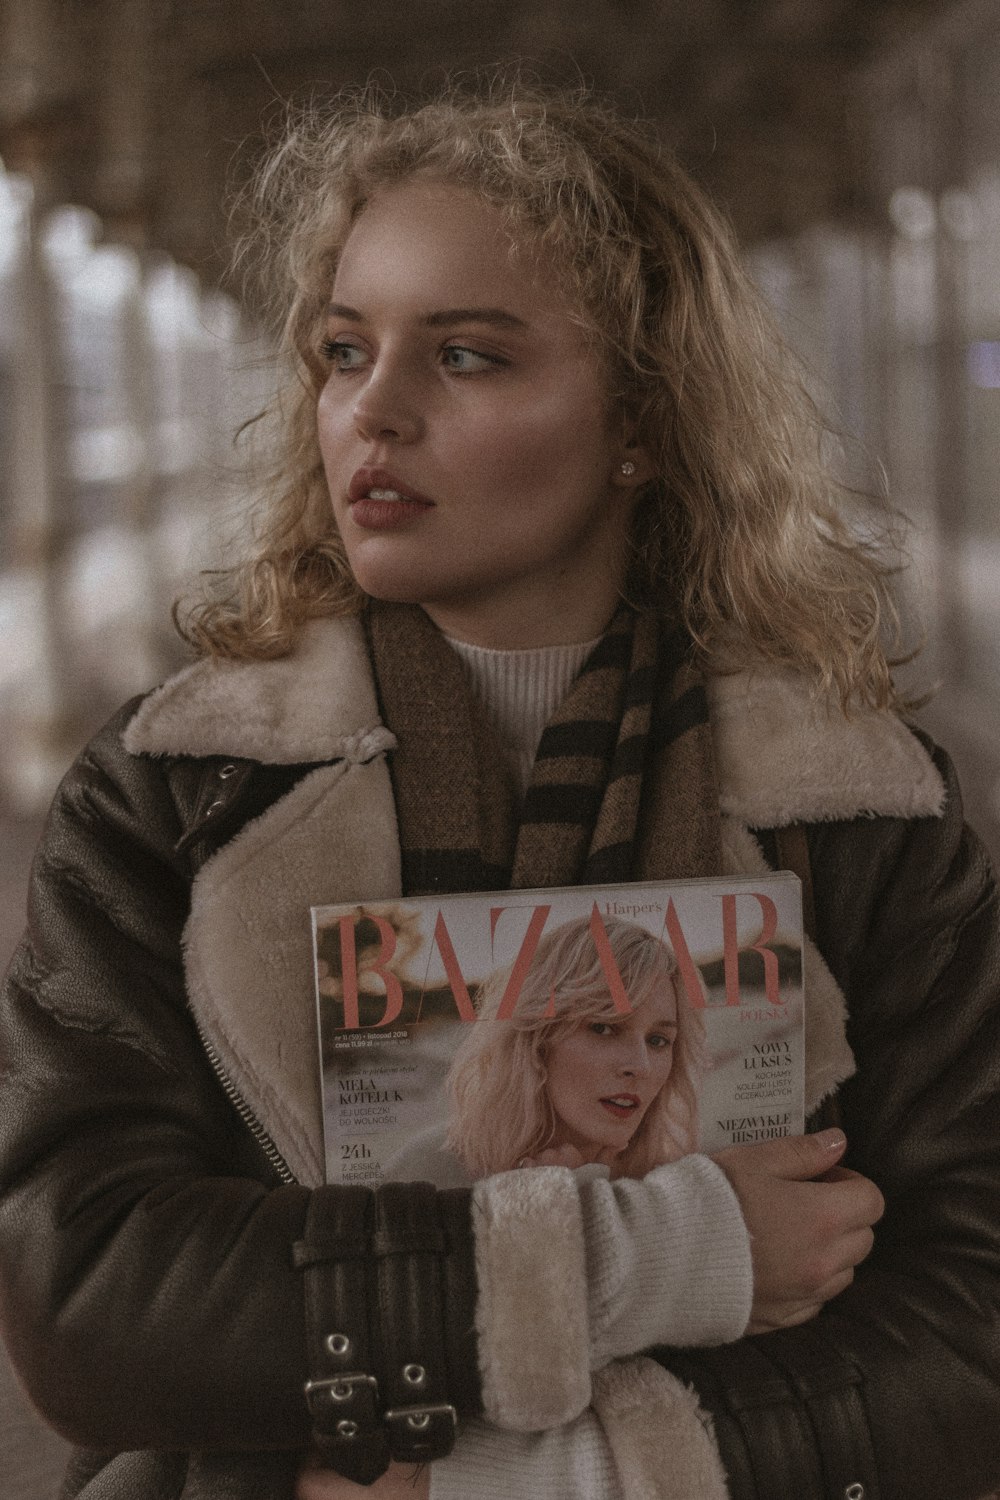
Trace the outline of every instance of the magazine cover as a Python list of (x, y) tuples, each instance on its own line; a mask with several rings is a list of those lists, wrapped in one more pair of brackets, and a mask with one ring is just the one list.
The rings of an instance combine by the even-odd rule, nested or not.
[(784, 872), (757, 877), (467, 894), (316, 907), (312, 911), (327, 1173), (330, 1183), (376, 1186), (387, 1180), (428, 1180), (444, 1188), (521, 1165), (594, 1161), (607, 1164), (614, 1175), (638, 1175), (681, 1155), (797, 1133), (803, 1129), (803, 1001), (801, 887), (796, 876)]

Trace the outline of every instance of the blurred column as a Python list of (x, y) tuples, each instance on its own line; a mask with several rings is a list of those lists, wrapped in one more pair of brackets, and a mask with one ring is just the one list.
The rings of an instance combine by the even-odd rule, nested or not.
[(879, 330), (884, 380), (877, 394), (882, 404), (886, 457), (895, 502), (904, 509), (914, 525), (912, 542), (916, 571), (903, 580), (916, 604), (916, 623), (926, 635), (929, 649), (919, 662), (925, 681), (944, 674), (955, 649), (947, 618), (953, 593), (949, 585), (950, 568), (941, 525), (942, 450), (949, 418), (941, 397), (942, 318), (938, 215), (935, 195), (927, 187), (907, 184), (894, 189), (887, 204), (890, 232), (885, 245), (885, 314)]
[[(970, 695), (993, 705), (995, 730), (1000, 728), (1000, 124), (997, 117), (997, 91), (1000, 86), (1000, 21), (994, 13), (986, 38), (971, 38), (954, 59), (955, 105), (948, 113), (951, 172), (940, 202), (942, 238), (947, 249), (953, 310), (953, 356), (956, 409), (955, 446), (961, 454), (964, 493), (960, 528), (954, 539), (955, 565), (963, 606), (965, 655), (963, 679)], [(1000, 755), (998, 751), (994, 797), (1000, 822)]]
[(1000, 398), (1000, 131), (996, 106), (1000, 75), (1000, 17), (994, 4), (972, 3), (950, 8), (881, 57), (861, 78), (858, 97), (866, 132), (870, 200), (876, 218), (887, 214), (886, 260), (889, 317), (885, 320), (885, 379), (882, 387), (887, 460), (899, 502), (917, 516), (921, 552), (933, 578), (931, 626), (935, 650), (927, 655), (941, 691), (921, 714), (924, 725), (944, 739), (958, 764), (970, 816), (1000, 860)]
[(98, 49), (101, 85), (96, 94), (96, 127), (98, 159), (94, 192), (108, 239), (140, 248), (149, 243), (156, 196), (156, 174), (152, 149), (151, 69), (157, 65), (152, 55), (153, 32), (163, 8), (162, 0), (102, 0)]
[(874, 378), (868, 329), (879, 304), (878, 257), (869, 235), (860, 227), (821, 222), (789, 240), (773, 241), (752, 247), (747, 254), (748, 267), (777, 314), (786, 339), (802, 361), (811, 392), (842, 451), (831, 456), (844, 483), (861, 493), (873, 493), (880, 483), (875, 456), (877, 435), (871, 431), (871, 388)]
[(38, 234), (48, 208), (65, 190), (73, 155), (87, 135), (87, 121), (76, 96), (77, 52), (65, 7), (52, 0), (8, 0), (0, 16), (0, 146), (9, 172), (0, 180), (0, 214), (4, 222), (4, 343), (8, 366), (5, 399), (10, 436), (4, 455), (5, 480), (1, 608), (10, 627), (12, 649), (0, 680), (5, 728), (0, 788), (27, 810), (43, 802), (78, 735), (71, 644), (62, 611), (67, 523), (58, 403), (59, 375), (52, 292)]
[[(982, 695), (1000, 709), (1000, 140), (992, 158), (976, 164), (965, 188), (951, 190), (942, 202), (942, 214), (954, 251), (964, 393), (963, 428), (967, 490), (964, 533), (957, 539), (958, 563), (966, 609), (969, 652), (966, 675), (971, 693)], [(996, 790), (997, 809), (1000, 814), (1000, 780)]]
[(43, 207), (65, 193), (65, 158), (71, 134), (78, 141), (86, 132), (86, 123), (76, 108), (76, 51), (69, 33), (66, 9), (55, 0), (6, 0), (0, 11), (0, 151), (8, 169), (28, 175), (33, 183), (38, 204)]
[(35, 196), (30, 183), (22, 177), (0, 176), (0, 212), (4, 219), (5, 351), (9, 359), (6, 395), (11, 435), (5, 458), (4, 578), (0, 602), (10, 629), (4, 700), (4, 761), (0, 773), (14, 802), (28, 810), (46, 800), (76, 738), (75, 689), (71, 637), (62, 608), (67, 536), (67, 509), (56, 394), (59, 376), (53, 313), (54, 297), (40, 245)]
[(154, 440), (151, 358), (144, 313), (142, 274), (138, 255), (123, 246), (96, 243), (101, 221), (86, 209), (67, 207), (51, 213), (45, 231), (45, 252), (52, 282), (59, 344), (62, 353), (63, 487), (67, 495), (71, 566), (63, 580), (66, 620), (73, 637), (76, 671), (90, 701), (105, 705), (149, 686), (157, 677), (158, 660), (152, 643), (155, 566), (148, 547)]
[(231, 440), (237, 427), (263, 405), (261, 346), (234, 300), (221, 293), (203, 291), (193, 271), (166, 260), (150, 268), (144, 282), (144, 303), (151, 354), (156, 492), (153, 534), (160, 594), (156, 604), (160, 620), (166, 623), (175, 592), (197, 567), (219, 562), (231, 494), (240, 477)]

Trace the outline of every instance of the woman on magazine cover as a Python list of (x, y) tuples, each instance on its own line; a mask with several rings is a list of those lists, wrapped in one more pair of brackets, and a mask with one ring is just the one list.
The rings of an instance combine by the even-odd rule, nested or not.
[[(64, 779), (35, 864), (28, 934), (9, 972), (0, 1019), (0, 1285), (5, 1339), (33, 1400), (78, 1449), (64, 1493), (87, 1500), (343, 1500), (370, 1483), (372, 1495), (718, 1500), (977, 1500), (1000, 1476), (1000, 1131), (997, 892), (944, 755), (903, 720), (884, 645), (893, 620), (885, 554), (844, 519), (812, 409), (715, 213), (665, 150), (591, 99), (512, 90), (483, 99), (452, 96), (395, 118), (365, 98), (294, 129), (260, 172), (254, 241), (281, 321), (288, 377), (275, 404), (276, 459), (254, 515), (249, 553), (182, 617), (194, 664), (111, 720)], [(791, 828), (815, 899), (815, 942), (806, 946), (807, 1107), (816, 1113), (836, 1094), (843, 1129), (682, 1159), (615, 1181), (552, 1164), (495, 1173), (469, 1189), (324, 1187), (310, 973), (309, 905), (429, 893), (759, 872), (787, 860)]]
[(477, 996), (477, 1015), (486, 1024), (470, 1027), (449, 1070), (449, 1090), (454, 1100), (447, 1141), (473, 1180), (528, 1164), (608, 1166), (613, 1176), (645, 1176), (651, 1169), (697, 1149), (698, 1088), (705, 1061), (704, 1025), (685, 997), (674, 956), (665, 943), (639, 924), (609, 915), (603, 919), (610, 948), (632, 1010), (628, 1017), (615, 1008), (587, 918), (564, 923), (542, 938), (511, 1018), (492, 1025), (506, 990), (509, 967), (490, 977)]

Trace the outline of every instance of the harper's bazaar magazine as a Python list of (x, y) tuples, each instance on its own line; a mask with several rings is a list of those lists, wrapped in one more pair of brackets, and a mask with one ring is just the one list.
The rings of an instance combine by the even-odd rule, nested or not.
[(330, 1183), (376, 1186), (386, 1180), (428, 1180), (443, 1188), (537, 1161), (603, 1162), (614, 1175), (637, 1175), (685, 1153), (799, 1133), (803, 1128), (802, 890), (796, 876), (782, 871), (768, 876), (425, 897), (312, 908), (327, 1173)]

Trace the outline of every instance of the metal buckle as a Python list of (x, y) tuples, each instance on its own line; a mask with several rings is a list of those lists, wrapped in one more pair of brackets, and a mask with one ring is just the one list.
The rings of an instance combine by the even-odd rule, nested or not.
[(449, 1403), (424, 1403), (391, 1408), (384, 1413), (384, 1419), (390, 1430), (390, 1445), (393, 1456), (402, 1460), (424, 1460), (446, 1456), (453, 1448), (457, 1426), (457, 1410)]
[[(369, 1428), (376, 1424), (378, 1387), (376, 1378), (363, 1372), (345, 1372), (327, 1378), (307, 1381), (304, 1388), (310, 1414), (317, 1423), (327, 1421), (332, 1417), (362, 1419), (364, 1427)], [(357, 1396), (365, 1398), (358, 1403)]]

